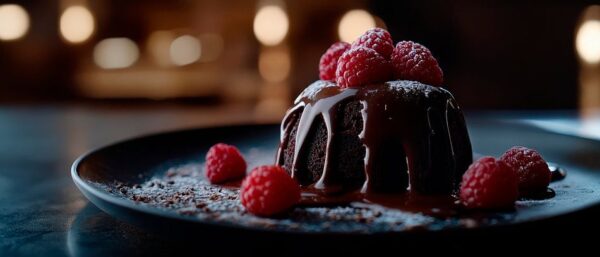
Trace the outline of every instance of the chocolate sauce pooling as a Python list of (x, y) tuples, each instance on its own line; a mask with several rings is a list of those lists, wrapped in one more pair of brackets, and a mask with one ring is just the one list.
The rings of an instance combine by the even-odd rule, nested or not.
[(566, 170), (559, 166), (553, 163), (548, 163), (549, 168), (551, 172), (551, 182), (554, 182), (562, 180), (566, 177), (567, 173)]
[(360, 103), (361, 107), (362, 127), (358, 139), (364, 149), (362, 174), (356, 178), (362, 178), (362, 185), (359, 189), (360, 194), (373, 194), (408, 191), (422, 195), (450, 195), (456, 190), (462, 176), (472, 161), (472, 153), (470, 141), (462, 113), (454, 98), (447, 90), (412, 81), (393, 81), (356, 88), (341, 89), (331, 82), (317, 81), (311, 85), (296, 99), (295, 104), (286, 114), (281, 127), (281, 143), (278, 151), (277, 162), (287, 168), (293, 177), (297, 179), (303, 175), (307, 149), (317, 142), (308, 139), (314, 129), (316, 121), (321, 119), (326, 129), (326, 141), (323, 155), (314, 155), (322, 159), (322, 171), (318, 172), (318, 179), (307, 187), (310, 191), (328, 194), (344, 192), (348, 191), (343, 178), (345, 170), (340, 169), (339, 163), (353, 161), (335, 158), (337, 151), (351, 151), (333, 145), (342, 137), (349, 135), (338, 127), (342, 118), (338, 109), (349, 103)]

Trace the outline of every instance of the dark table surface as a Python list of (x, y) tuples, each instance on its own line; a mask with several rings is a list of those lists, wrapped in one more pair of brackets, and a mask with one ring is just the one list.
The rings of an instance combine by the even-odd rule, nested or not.
[[(0, 256), (104, 256), (141, 255), (160, 252), (173, 246), (172, 240), (156, 234), (149, 233), (119, 221), (104, 213), (88, 202), (73, 184), (69, 171), (71, 163), (80, 155), (91, 149), (134, 136), (151, 133), (184, 128), (240, 123), (257, 122), (248, 109), (221, 109), (211, 110), (204, 108), (106, 108), (62, 106), (52, 107), (0, 107)], [(565, 233), (587, 230), (593, 232), (600, 228), (598, 207), (585, 214), (569, 218), (556, 225)], [(507, 118), (511, 119), (532, 118), (532, 113), (489, 113), (468, 115), (469, 127), (485, 126), (485, 119)], [(581, 145), (573, 146), (586, 152), (579, 161), (591, 163), (593, 169), (600, 158), (598, 144), (582, 139)], [(576, 118), (575, 113), (561, 113), (561, 117)], [(510, 136), (510, 131), (494, 140), (505, 141), (502, 137)], [(559, 235), (545, 235), (551, 241)], [(555, 114), (547, 112), (542, 117), (551, 117)], [(474, 139), (479, 137), (475, 131)]]

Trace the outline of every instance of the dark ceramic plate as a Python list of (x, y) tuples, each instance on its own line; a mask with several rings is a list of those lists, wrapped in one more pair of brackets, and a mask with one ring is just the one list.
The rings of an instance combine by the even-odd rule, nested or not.
[[(160, 207), (149, 204), (137, 203), (119, 192), (118, 184), (143, 184), (154, 178), (165, 177), (166, 172), (172, 167), (198, 166), (208, 148), (217, 141), (237, 145), (249, 160), (249, 166), (272, 163), (279, 138), (279, 127), (275, 125), (234, 126), (186, 130), (141, 137), (118, 143), (89, 152), (78, 159), (72, 166), (72, 176), (76, 185), (87, 198), (98, 207), (113, 216), (149, 230), (168, 232), (234, 233), (240, 235), (268, 235), (276, 237), (280, 235), (310, 237), (380, 235), (387, 237), (393, 235), (399, 236), (433, 234), (443, 234), (506, 227), (510, 228), (523, 225), (556, 220), (569, 213), (581, 212), (590, 207), (597, 205), (600, 200), (600, 175), (595, 171), (600, 169), (600, 161), (593, 156), (599, 156), (600, 143), (588, 140), (562, 136), (545, 132), (525, 125), (489, 120), (480, 115), (469, 115), (468, 120), (474, 151), (497, 156), (512, 145), (524, 145), (539, 149), (549, 162), (558, 163), (569, 172), (567, 178), (550, 186), (556, 191), (556, 198), (540, 201), (518, 201), (516, 211), (485, 213), (474, 224), (471, 219), (458, 218), (431, 219), (416, 226), (407, 223), (421, 217), (392, 215), (376, 222), (367, 223), (349, 220), (327, 220), (325, 226), (318, 220), (306, 218), (295, 219), (285, 218), (267, 219), (257, 222), (245, 222), (245, 218), (217, 219), (212, 216), (185, 215), (174, 209)], [(391, 226), (395, 217), (399, 226)], [(312, 210), (316, 213), (323, 210)]]

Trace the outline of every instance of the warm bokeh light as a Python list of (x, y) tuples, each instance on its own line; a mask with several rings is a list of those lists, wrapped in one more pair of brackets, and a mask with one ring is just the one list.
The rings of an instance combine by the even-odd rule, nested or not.
[(106, 69), (116, 69), (129, 67), (137, 61), (139, 57), (139, 50), (135, 42), (127, 38), (109, 38), (101, 41), (94, 47), (94, 62), (100, 67)]
[(354, 41), (358, 37), (367, 30), (376, 26), (376, 22), (373, 16), (369, 12), (362, 10), (357, 9), (349, 11), (341, 18), (338, 28), (338, 33), (341, 41), (350, 42)]
[(95, 24), (94, 19), (92, 14), (86, 7), (82, 6), (71, 6), (65, 9), (60, 18), (60, 32), (63, 38), (67, 41), (71, 43), (80, 43), (85, 41), (90, 38), (94, 31)]
[(176, 36), (173, 32), (167, 31), (156, 31), (151, 33), (147, 41), (146, 48), (150, 54), (153, 60), (158, 66), (165, 67), (171, 66), (170, 47), (172, 43)]
[(593, 64), (600, 62), (600, 20), (588, 20), (583, 23), (578, 30), (576, 38), (576, 48), (579, 55), (581, 59), (588, 63)]
[(199, 61), (204, 62), (209, 62), (217, 60), (220, 56), (223, 50), (224, 46), (224, 41), (222, 37), (218, 34), (203, 34), (198, 37), (201, 43), (201, 47), (202, 53)]
[(590, 110), (600, 111), (600, 73), (591, 67), (580, 70), (579, 81), (580, 86), (579, 89), (579, 100), (581, 109), (583, 112), (587, 112)]
[(285, 80), (289, 75), (291, 67), (290, 54), (287, 48), (277, 48), (275, 49), (263, 49), (260, 54), (259, 59), (259, 73), (266, 81), (271, 82), (281, 82)]
[(580, 118), (582, 122), (579, 133), (584, 136), (600, 140), (600, 72), (597, 72), (596, 67), (588, 67), (581, 70), (579, 78), (580, 85), (579, 90)]
[(288, 33), (289, 25), (288, 17), (284, 10), (279, 6), (275, 5), (267, 5), (260, 8), (256, 14), (253, 25), (254, 33), (257, 39), (263, 44), (269, 46), (273, 46), (281, 43), (287, 34)]
[(200, 42), (197, 38), (189, 35), (184, 35), (175, 39), (171, 44), (169, 49), (170, 56), (172, 63), (179, 66), (188, 65), (193, 63), (199, 60), (201, 56), (202, 50)]
[[(289, 100), (284, 97), (280, 96), (271, 97), (258, 101), (255, 108), (256, 119), (260, 121), (267, 121), (280, 120), (283, 115), (284, 117), (286, 109), (289, 107)], [(264, 89), (265, 90), (276, 90), (281, 91), (286, 89), (285, 87), (277, 86)]]
[(24, 36), (28, 30), (29, 26), (29, 17), (25, 9), (19, 5), (13, 4), (8, 4), (4, 5), (0, 5), (0, 40), (10, 41), (18, 39)]

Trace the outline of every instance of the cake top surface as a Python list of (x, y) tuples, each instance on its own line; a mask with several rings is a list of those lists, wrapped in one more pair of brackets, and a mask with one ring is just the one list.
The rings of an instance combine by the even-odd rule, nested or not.
[(376, 94), (384, 93), (394, 98), (402, 98), (406, 99), (419, 98), (432, 98), (438, 96), (442, 96), (442, 98), (453, 98), (450, 92), (440, 87), (431, 86), (417, 81), (403, 80), (397, 80), (380, 83), (376, 83), (355, 88), (340, 88), (334, 83), (329, 81), (319, 80), (312, 83), (300, 93), (294, 102), (296, 104), (303, 102), (311, 102), (347, 91), (352, 91), (352, 95), (359, 92), (366, 97), (370, 97)]
[(300, 102), (304, 99), (314, 99), (317, 97), (318, 93), (322, 91), (325, 88), (333, 88), (331, 89), (338, 88), (336, 84), (329, 81), (321, 80), (317, 80), (304, 89), (298, 96), (294, 102), (296, 104)]

